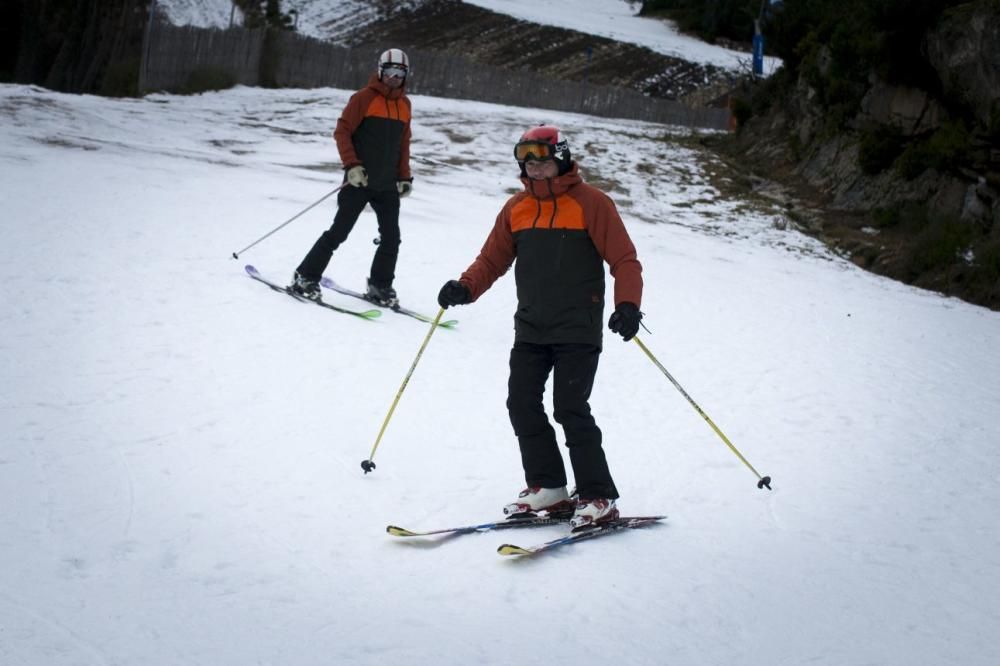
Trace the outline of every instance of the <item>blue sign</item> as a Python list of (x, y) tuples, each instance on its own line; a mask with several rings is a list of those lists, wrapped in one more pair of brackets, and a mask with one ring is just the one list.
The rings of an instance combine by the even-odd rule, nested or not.
[(758, 33), (753, 36), (752, 45), (752, 63), (753, 73), (756, 75), (763, 75), (763, 66), (764, 38), (762, 34)]

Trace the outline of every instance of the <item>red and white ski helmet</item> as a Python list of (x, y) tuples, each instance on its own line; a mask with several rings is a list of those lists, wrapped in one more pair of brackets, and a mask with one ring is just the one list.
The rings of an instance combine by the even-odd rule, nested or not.
[(396, 68), (404, 71), (404, 78), (408, 75), (409, 67), (409, 59), (405, 52), (400, 49), (389, 49), (380, 54), (378, 65), (378, 77), (381, 82), (383, 71), (387, 68)]
[(553, 125), (547, 125), (543, 124), (532, 128), (524, 132), (514, 148), (515, 158), (523, 169), (524, 162), (533, 159), (539, 160), (552, 159), (558, 164), (560, 176), (569, 171), (572, 165), (570, 149), (559, 128)]

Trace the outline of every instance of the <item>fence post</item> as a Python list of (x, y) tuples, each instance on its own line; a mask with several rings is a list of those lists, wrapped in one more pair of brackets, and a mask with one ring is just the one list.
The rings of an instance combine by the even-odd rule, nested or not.
[(137, 87), (137, 93), (140, 97), (145, 93), (147, 82), (147, 69), (149, 60), (150, 36), (156, 8), (156, 0), (150, 0), (147, 21), (144, 32)]

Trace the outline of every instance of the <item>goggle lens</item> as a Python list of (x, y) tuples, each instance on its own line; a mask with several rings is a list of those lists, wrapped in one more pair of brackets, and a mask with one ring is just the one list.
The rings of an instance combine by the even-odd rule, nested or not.
[(407, 74), (407, 69), (403, 67), (395, 66), (389, 66), (382, 68), (383, 75), (392, 78), (404, 78)]
[(547, 143), (531, 142), (523, 142), (515, 145), (514, 152), (515, 158), (518, 162), (522, 162), (530, 160), (537, 161), (549, 160), (554, 158), (554, 149), (552, 145)]

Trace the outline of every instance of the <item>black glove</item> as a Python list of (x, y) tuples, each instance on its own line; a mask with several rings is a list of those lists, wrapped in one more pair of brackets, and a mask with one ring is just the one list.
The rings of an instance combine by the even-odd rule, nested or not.
[(615, 311), (610, 317), (608, 323), (609, 329), (615, 333), (620, 334), (624, 341), (629, 341), (636, 335), (639, 329), (642, 315), (637, 306), (630, 302), (622, 302), (617, 306)]
[(448, 308), (449, 306), (469, 303), (471, 296), (470, 290), (464, 284), (457, 280), (450, 280), (442, 286), (438, 296), (438, 303), (443, 308)]

